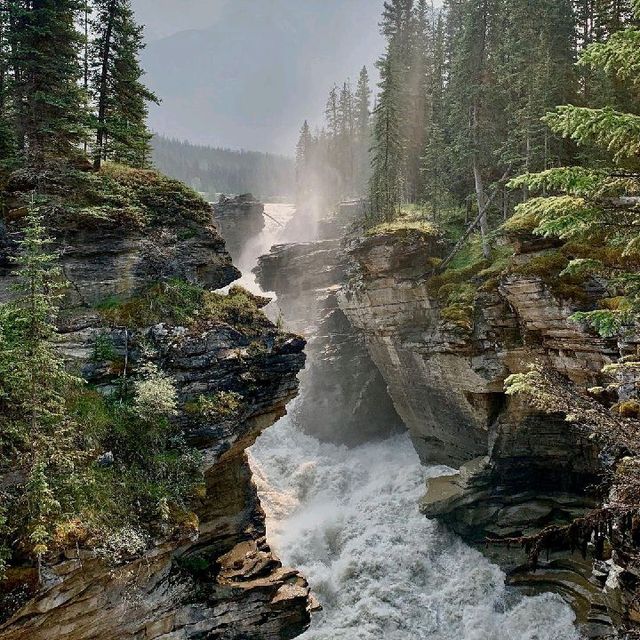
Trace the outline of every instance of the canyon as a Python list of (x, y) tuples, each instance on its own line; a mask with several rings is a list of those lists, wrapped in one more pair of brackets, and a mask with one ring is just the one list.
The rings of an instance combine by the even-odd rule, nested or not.
[[(180, 408), (175, 420), (203, 457), (204, 490), (193, 503), (193, 514), (176, 529), (110, 564), (80, 546), (48, 559), (40, 586), (33, 567), (14, 568), (2, 597), (2, 640), (51, 638), (180, 640), (203, 638), (272, 640), (299, 637), (316, 640), (340, 637), (455, 640), (482, 637), (564, 640), (607, 637), (638, 617), (632, 596), (637, 574), (618, 548), (601, 561), (562, 549), (552, 550), (533, 571), (523, 548), (486, 542), (535, 534), (551, 525), (564, 525), (602, 503), (595, 489), (608, 465), (600, 448), (580, 426), (530, 408), (521, 398), (504, 394), (505, 379), (540, 362), (584, 388), (602, 385), (602, 367), (636, 351), (636, 343), (602, 339), (568, 319), (577, 306), (554, 291), (542, 277), (515, 273), (478, 284), (473, 306), (463, 318), (451, 314), (433, 289), (434, 261), (445, 256), (448, 248), (437, 233), (419, 228), (357, 230), (362, 203), (343, 203), (330, 217), (282, 205), (263, 205), (249, 196), (218, 203), (203, 222), (188, 222), (189, 233), (165, 220), (137, 230), (106, 222), (92, 229), (67, 224), (54, 230), (68, 287), (59, 323), (60, 347), (67, 360), (97, 390), (106, 394), (116, 382), (118, 361), (135, 370), (142, 353), (151, 346), (157, 363), (176, 381)], [(177, 278), (246, 298), (265, 311), (239, 323), (205, 320), (189, 325), (167, 321), (125, 328), (106, 321), (100, 303), (111, 298), (135, 299), (150, 283)], [(207, 421), (189, 409), (195, 398), (225, 391), (242, 395), (242, 411)], [(525, 265), (556, 249), (530, 239), (514, 246), (515, 261)], [(7, 300), (13, 270), (5, 260), (0, 293)], [(11, 219), (3, 231), (5, 253), (12, 253)], [(95, 354), (106, 339), (112, 348), (108, 357)], [(1, 478), (4, 488), (17, 480), (8, 473)], [(229, 286), (239, 279), (252, 293)], [(633, 398), (635, 380), (623, 387)]]

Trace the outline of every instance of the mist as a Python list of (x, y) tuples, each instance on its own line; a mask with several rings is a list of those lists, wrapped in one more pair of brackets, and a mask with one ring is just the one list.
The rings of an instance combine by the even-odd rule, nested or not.
[(300, 126), (305, 119), (321, 122), (327, 90), (338, 80), (348, 76), (355, 80), (364, 63), (372, 70), (384, 47), (378, 28), (382, 2), (367, 0), (338, 1), (258, 0), (184, 0), (179, 3), (168, 0), (133, 0), (138, 19), (146, 26), (148, 44), (143, 56), (148, 85), (162, 98), (162, 105), (151, 107), (150, 126), (157, 133), (206, 145), (293, 154)]

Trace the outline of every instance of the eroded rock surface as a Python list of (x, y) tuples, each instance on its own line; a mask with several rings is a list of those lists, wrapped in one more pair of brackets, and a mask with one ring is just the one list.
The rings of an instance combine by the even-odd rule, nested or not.
[[(98, 389), (108, 390), (120, 375), (123, 362), (133, 373), (143, 350), (155, 352), (154, 359), (174, 380), (179, 393), (179, 412), (175, 419), (183, 426), (187, 439), (203, 453), (205, 489), (191, 507), (198, 519), (164, 538), (148, 542), (146, 549), (111, 565), (84, 548), (70, 549), (56, 559), (49, 559), (43, 570), (44, 582), (38, 585), (36, 568), (10, 569), (7, 587), (16, 591), (1, 599), (6, 608), (0, 614), (1, 640), (135, 640), (239, 639), (282, 640), (296, 637), (309, 626), (311, 606), (307, 581), (294, 569), (285, 568), (271, 550), (265, 537), (265, 520), (244, 452), (263, 430), (280, 418), (298, 389), (297, 374), (304, 365), (304, 340), (294, 335), (284, 333), (265, 320), (243, 330), (212, 319), (181, 327), (165, 323), (136, 329), (110, 326), (96, 307), (106, 298), (128, 299), (150, 283), (177, 277), (212, 289), (230, 284), (238, 274), (216, 230), (206, 225), (181, 235), (179, 230), (161, 226), (138, 234), (112, 228), (98, 231), (70, 231), (58, 237), (63, 267), (70, 284), (61, 319), (61, 348), (69, 360)], [(224, 419), (208, 419), (189, 410), (189, 404), (202, 395), (212, 395), (220, 391), (235, 392), (243, 397), (242, 411)], [(97, 356), (96, 344), (108, 339), (111, 353), (107, 360)], [(1, 280), (6, 293), (11, 275), (8, 269)]]
[[(593, 491), (605, 471), (599, 449), (583, 430), (558, 416), (538, 413), (518, 399), (504, 395), (504, 382), (510, 374), (523, 372), (534, 362), (559, 372), (583, 388), (601, 384), (601, 367), (623, 355), (615, 341), (603, 339), (569, 320), (577, 305), (559, 297), (538, 277), (515, 275), (501, 278), (498, 286), (478, 292), (469, 328), (449, 320), (428, 284), (434, 272), (429, 259), (443, 257), (443, 249), (436, 236), (407, 230), (356, 239), (349, 248), (353, 263), (348, 286), (338, 295), (341, 308), (355, 327), (362, 331), (371, 355), (385, 379), (397, 411), (408, 426), (418, 452), (425, 463), (450, 465), (460, 471), (429, 481), (422, 509), (426, 516), (439, 518), (470, 542), (481, 547), (509, 572), (510, 580), (530, 592), (558, 591), (572, 604), (586, 632), (594, 637), (607, 635), (625, 616), (615, 560), (595, 571), (593, 562), (568, 552), (552, 553), (535, 574), (527, 568), (523, 550), (493, 544), (486, 550), (486, 540), (530, 535), (551, 524), (566, 524), (600, 503)], [(533, 244), (518, 259), (524, 263), (537, 253)]]
[(245, 246), (259, 235), (265, 226), (264, 205), (250, 193), (231, 197), (222, 195), (217, 203), (213, 206), (215, 223), (221, 235), (225, 240), (228, 251), (236, 264), (240, 260)]
[[(385, 382), (367, 352), (361, 333), (354, 329), (338, 305), (337, 294), (346, 278), (347, 259), (338, 239), (327, 239), (314, 242), (285, 244), (273, 247), (270, 253), (261, 257), (256, 272), (259, 283), (264, 290), (275, 291), (287, 325), (308, 338), (308, 366), (302, 375), (304, 399), (295, 409), (300, 427), (308, 433), (324, 441), (350, 445), (360, 444), (404, 429), (390, 401)], [(324, 227), (337, 233), (342, 229), (325, 220)]]

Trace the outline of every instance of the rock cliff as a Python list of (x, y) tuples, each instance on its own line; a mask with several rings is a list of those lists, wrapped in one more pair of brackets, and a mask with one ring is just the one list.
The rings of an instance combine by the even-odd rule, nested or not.
[(256, 200), (252, 194), (245, 194), (233, 197), (222, 195), (213, 207), (215, 224), (220, 234), (225, 240), (227, 249), (236, 264), (241, 259), (243, 251), (247, 244), (256, 238), (265, 227), (264, 210), (264, 205)]
[[(531, 535), (552, 524), (564, 525), (602, 502), (595, 489), (608, 469), (600, 447), (579, 425), (567, 423), (562, 415), (540, 414), (518, 398), (504, 394), (507, 376), (526, 370), (532, 362), (558, 372), (584, 389), (602, 384), (602, 366), (634, 351), (636, 346), (603, 339), (568, 319), (576, 309), (586, 308), (599, 283), (585, 282), (580, 295), (565, 296), (524, 266), (547, 260), (550, 249), (541, 242), (518, 246), (509, 260), (516, 267), (491, 274), (486, 264), (484, 277), (465, 272), (459, 283), (432, 276), (445, 250), (437, 234), (408, 229), (384, 231), (355, 239), (350, 246), (352, 264), (347, 285), (339, 295), (340, 308), (363, 334), (370, 354), (385, 379), (397, 411), (408, 426), (416, 448), (425, 463), (449, 465), (459, 471), (429, 481), (422, 509), (426, 516), (440, 519), (471, 543), (476, 544), (507, 570), (511, 582), (530, 592), (557, 590), (572, 604), (587, 634), (599, 638), (637, 614), (624, 589), (638, 580), (634, 569), (623, 565), (622, 554), (609, 551), (608, 561), (597, 563), (569, 551), (552, 552), (534, 573), (528, 566), (526, 555), (518, 546), (486, 545), (486, 540)], [(472, 288), (464, 299), (462, 286)]]
[[(354, 213), (349, 206), (344, 206), (330, 219), (323, 219), (318, 226), (322, 239), (310, 242), (284, 244), (273, 247), (269, 254), (262, 256), (255, 271), (259, 283), (264, 290), (275, 292), (287, 326), (308, 338), (308, 365), (301, 378), (304, 399), (294, 409), (301, 429), (321, 440), (350, 445), (360, 444), (404, 429), (387, 393), (385, 382), (367, 352), (362, 335), (352, 327), (337, 302), (337, 294), (345, 280), (348, 261), (339, 239)], [(299, 224), (294, 215), (293, 225)]]
[[(187, 282), (206, 291), (230, 284), (239, 275), (213, 226), (210, 212), (203, 208), (190, 223), (173, 217), (145, 222), (137, 228), (102, 219), (90, 224), (50, 219), (50, 231), (62, 253), (61, 265), (69, 284), (59, 320), (60, 346), (72, 369), (80, 371), (96, 393), (108, 394), (122, 375), (134, 375), (145, 353), (176, 383), (179, 409), (174, 417), (189, 445), (201, 450), (204, 484), (180, 525), (155, 536), (139, 548), (107, 562), (94, 550), (80, 544), (45, 558), (40, 584), (36, 567), (25, 562), (8, 568), (7, 579), (0, 584), (0, 639), (5, 640), (40, 640), (55, 638), (70, 640), (182, 639), (199, 638), (281, 640), (298, 636), (310, 623), (310, 597), (307, 582), (296, 570), (285, 568), (271, 551), (265, 536), (265, 521), (245, 453), (260, 433), (287, 412), (285, 406), (298, 392), (297, 374), (304, 365), (304, 340), (282, 332), (257, 310), (264, 302), (233, 289), (228, 298), (214, 298), (221, 305), (234, 304), (234, 295), (255, 305), (247, 310), (236, 305), (238, 316), (208, 313), (181, 322), (154, 309), (154, 295), (144, 298), (150, 287), (162, 287), (164, 283)], [(13, 275), (8, 257), (14, 249), (13, 239), (21, 234), (20, 184), (7, 197), (14, 205), (4, 215), (3, 269), (0, 286), (6, 300)], [(193, 410), (199, 398), (212, 397), (230, 393), (243, 402), (232, 410), (206, 413)], [(17, 478), (7, 469), (0, 469), (0, 491), (8, 490)]]

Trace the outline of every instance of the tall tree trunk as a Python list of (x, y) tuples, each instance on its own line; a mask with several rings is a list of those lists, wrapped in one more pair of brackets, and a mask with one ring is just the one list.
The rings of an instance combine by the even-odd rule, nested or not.
[[(89, 90), (89, 5), (88, 0), (85, 0), (84, 9), (84, 44), (83, 59), (84, 66), (83, 73), (83, 84), (86, 96), (88, 96)], [(83, 147), (85, 155), (88, 153), (88, 142), (85, 136)]]
[(474, 145), (473, 160), (473, 168), (474, 180), (478, 210), (481, 213), (479, 225), (482, 239), (482, 248), (484, 257), (488, 259), (491, 253), (488, 237), (489, 230), (488, 225), (488, 210), (485, 189), (479, 160), (478, 141), (478, 107), (475, 103), (472, 109), (472, 125)]
[(488, 210), (484, 183), (476, 154), (474, 155), (473, 170), (477, 202), (479, 211), (482, 212), (479, 224), (482, 240), (482, 247), (484, 258), (490, 258), (491, 252), (488, 237), (489, 232), (487, 211)]
[(94, 152), (94, 169), (100, 170), (104, 154), (104, 148), (106, 141), (106, 127), (108, 80), (109, 68), (114, 17), (116, 5), (116, 0), (111, 0), (108, 9), (107, 23), (105, 29), (102, 54), (99, 89), (98, 104), (98, 120), (96, 142), (96, 148)]

